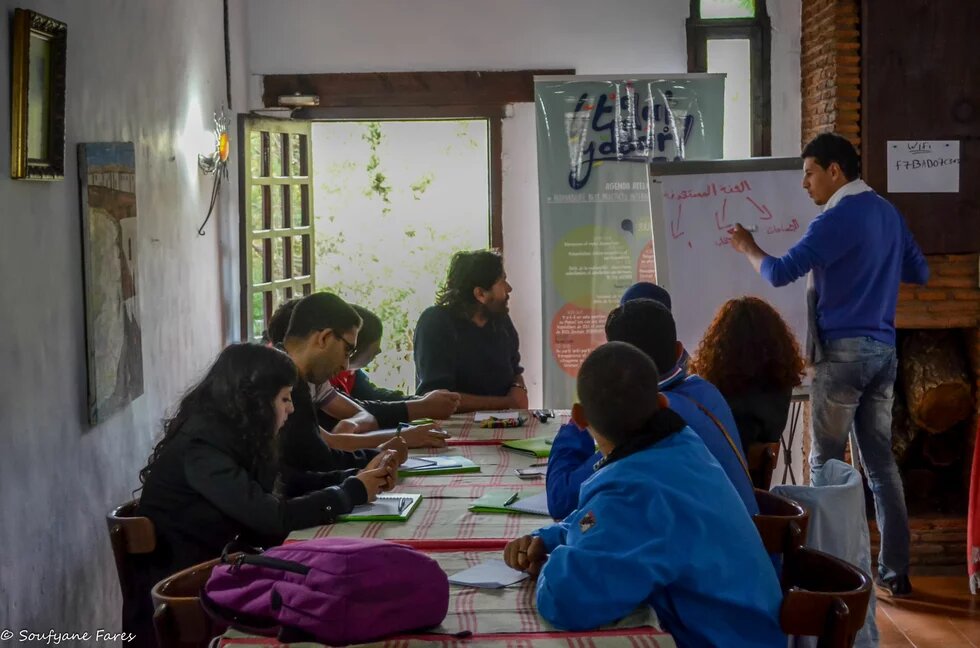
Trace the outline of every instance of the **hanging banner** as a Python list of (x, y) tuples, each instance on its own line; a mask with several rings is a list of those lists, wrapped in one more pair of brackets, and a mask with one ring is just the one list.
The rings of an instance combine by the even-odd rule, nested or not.
[(722, 157), (724, 74), (689, 74), (612, 79), (600, 76), (535, 77), (536, 115), (542, 259), (544, 406), (565, 409), (573, 403), (577, 372), (588, 352), (605, 341), (604, 328), (606, 316), (618, 303), (623, 291), (635, 281), (655, 281), (648, 185), (648, 164), (688, 159), (718, 159)]

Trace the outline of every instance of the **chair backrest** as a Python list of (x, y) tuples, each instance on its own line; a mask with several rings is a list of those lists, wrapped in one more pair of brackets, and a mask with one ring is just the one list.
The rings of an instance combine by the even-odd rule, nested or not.
[(785, 554), (805, 544), (809, 518), (809, 512), (800, 504), (790, 499), (756, 488), (754, 492), (760, 513), (753, 516), (753, 520), (761, 537), (766, 551), (771, 554)]
[(222, 562), (217, 558), (185, 569), (157, 583), (150, 592), (154, 607), (153, 622), (159, 648), (205, 648), (213, 637), (223, 632), (225, 628), (218, 628), (200, 605), (200, 592), (208, 580), (214, 567)]
[(783, 573), (784, 583), (788, 584), (780, 611), (780, 621), (783, 631), (790, 635), (818, 637), (817, 648), (851, 648), (857, 633), (865, 623), (871, 590), (871, 578), (857, 567), (826, 553), (801, 546), (784, 556)]
[(776, 467), (779, 449), (779, 442), (771, 443), (755, 443), (750, 445), (748, 449), (746, 459), (751, 480), (755, 488), (766, 490), (770, 488), (772, 477)]
[(106, 520), (111, 544), (124, 601), (132, 595), (134, 567), (130, 556), (151, 553), (156, 549), (156, 535), (153, 523), (149, 518), (134, 515), (139, 501), (132, 500), (112, 510), (107, 516)]

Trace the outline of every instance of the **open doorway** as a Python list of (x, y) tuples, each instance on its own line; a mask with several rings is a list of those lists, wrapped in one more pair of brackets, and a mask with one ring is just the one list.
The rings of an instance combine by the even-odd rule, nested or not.
[(381, 354), (368, 369), (377, 385), (414, 393), (413, 332), (421, 311), (433, 304), (452, 254), (459, 250), (489, 247), (491, 239), (491, 206), (490, 119), (468, 119), (361, 121), (325, 121), (312, 123), (315, 285), (318, 290), (328, 290), (375, 312), (385, 323)]

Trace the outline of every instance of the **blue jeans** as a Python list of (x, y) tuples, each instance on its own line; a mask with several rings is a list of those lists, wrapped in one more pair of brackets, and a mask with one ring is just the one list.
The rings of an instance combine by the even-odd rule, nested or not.
[(815, 365), (811, 397), (813, 420), (813, 442), (809, 459), (814, 483), (820, 483), (819, 473), (824, 463), (831, 459), (843, 459), (849, 432), (853, 422), (861, 460), (874, 496), (877, 522), (881, 538), (878, 566), (879, 575), (885, 578), (908, 574), (910, 536), (903, 487), (892, 450), (891, 439), (892, 405), (897, 366), (895, 347), (867, 337), (832, 340), (823, 345), (824, 359)]

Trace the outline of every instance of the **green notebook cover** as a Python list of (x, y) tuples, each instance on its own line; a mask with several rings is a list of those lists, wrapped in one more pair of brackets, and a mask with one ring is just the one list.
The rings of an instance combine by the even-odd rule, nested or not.
[(500, 491), (491, 491), (473, 502), (469, 508), (470, 511), (481, 513), (511, 513), (541, 515), (548, 516), (546, 492), (542, 491), (537, 493), (517, 492), (504, 489)]
[(480, 472), (480, 466), (468, 458), (461, 456), (427, 456), (423, 457), (410, 457), (404, 466), (410, 464), (417, 464), (424, 462), (428, 464), (415, 468), (400, 468), (397, 474), (401, 477), (405, 477), (425, 475), (439, 475)]
[(481, 513), (511, 513), (514, 512), (507, 508), (507, 504), (517, 501), (518, 492), (503, 489), (489, 492), (473, 502), (469, 508), (470, 511)]
[(553, 438), (548, 436), (540, 436), (527, 439), (509, 440), (502, 443), (503, 447), (513, 451), (531, 455), (537, 458), (544, 458), (549, 456), (552, 445)]
[(412, 514), (417, 508), (422, 499), (422, 494), (409, 494), (381, 494), (371, 503), (355, 507), (351, 513), (337, 517), (339, 522), (354, 521), (407, 521)]

